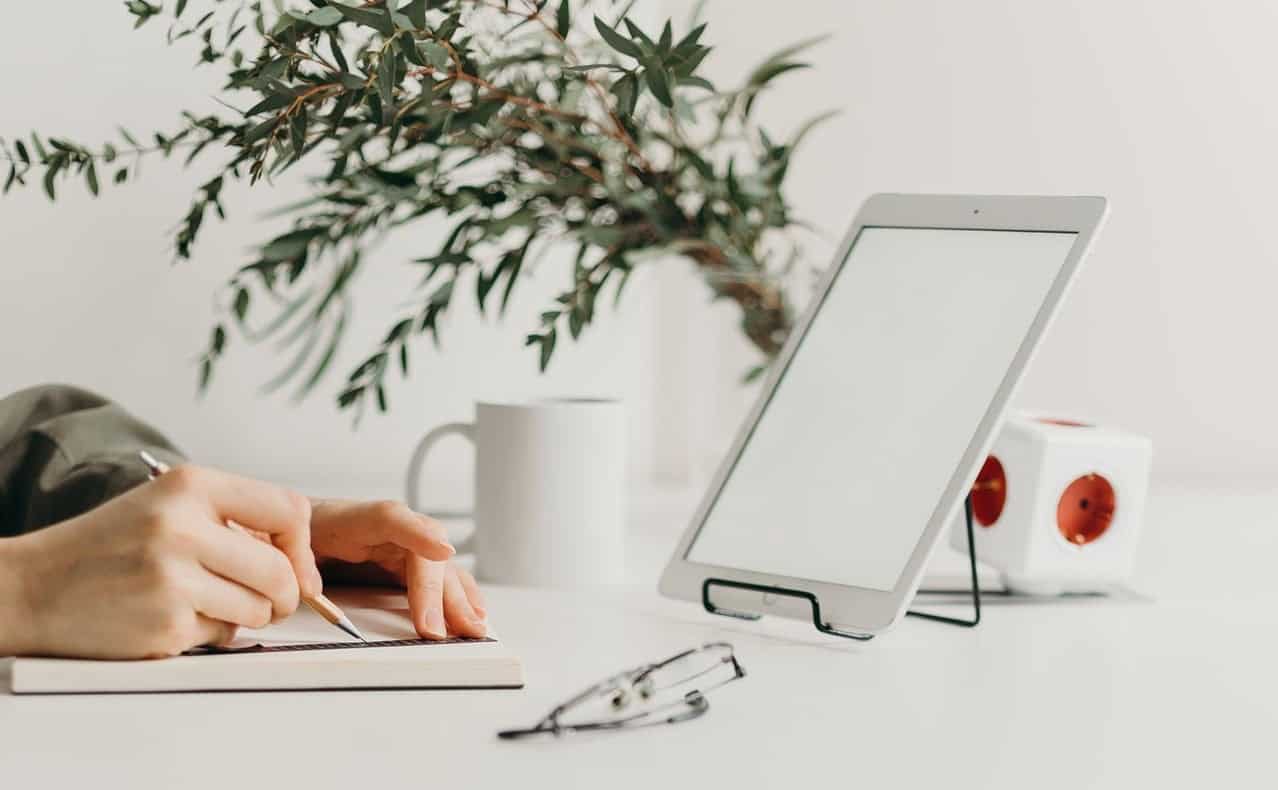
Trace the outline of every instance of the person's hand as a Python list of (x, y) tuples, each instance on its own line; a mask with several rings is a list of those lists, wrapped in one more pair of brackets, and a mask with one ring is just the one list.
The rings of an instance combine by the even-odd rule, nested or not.
[(312, 505), (311, 537), (313, 549), (328, 579), (335, 581), (381, 584), (392, 583), (405, 587), (414, 628), (425, 639), (443, 639), (450, 635), (475, 638), (486, 636), (486, 611), (477, 585), (470, 573), (448, 561), (455, 554), (443, 526), (397, 502), (352, 502), (336, 500), (313, 500)]
[[(17, 579), (12, 630), (6, 627), (0, 653), (30, 654), (122, 659), (174, 655), (195, 646), (230, 642), (238, 626), (261, 627), (296, 610), (300, 592), (312, 596), (323, 589), (309, 542), (310, 503), (305, 497), (275, 486), (203, 468), (182, 466), (83, 515), (38, 532), (0, 542), (0, 575)], [(225, 527), (229, 519), (270, 537), (268, 544)]]

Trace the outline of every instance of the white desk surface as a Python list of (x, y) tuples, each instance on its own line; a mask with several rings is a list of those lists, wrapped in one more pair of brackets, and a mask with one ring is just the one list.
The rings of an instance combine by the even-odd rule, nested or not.
[[(488, 590), (494, 622), (526, 662), (528, 685), (523, 691), (283, 693), (188, 695), (16, 697), (0, 692), (0, 785), (7, 787), (243, 788), (516, 787), (802, 787), (819, 782), (840, 787), (1086, 788), (1091, 787), (1277, 787), (1273, 750), (1278, 721), (1278, 496), (1162, 493), (1151, 503), (1139, 583), (1154, 603), (1074, 603), (1045, 606), (989, 606), (980, 628), (969, 630), (909, 619), (894, 632), (864, 645), (820, 636), (804, 625), (773, 620), (753, 624), (710, 616), (693, 605), (661, 600), (649, 584), (584, 594), (493, 587)], [(531, 723), (580, 686), (622, 668), (717, 638), (732, 641), (750, 676), (712, 694), (708, 715), (691, 723), (642, 731), (507, 743), (495, 738), (497, 728)], [(652, 578), (687, 514), (681, 505), (647, 505), (636, 520), (631, 572)]]

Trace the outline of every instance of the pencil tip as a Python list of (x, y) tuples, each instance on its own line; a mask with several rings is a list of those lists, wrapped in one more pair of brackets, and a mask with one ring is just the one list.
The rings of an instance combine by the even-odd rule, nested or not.
[(367, 644), (368, 640), (348, 618), (343, 617), (337, 624), (342, 630), (351, 636)]

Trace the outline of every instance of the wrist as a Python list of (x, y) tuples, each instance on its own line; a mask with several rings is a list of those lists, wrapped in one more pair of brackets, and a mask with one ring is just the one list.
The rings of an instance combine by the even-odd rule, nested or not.
[(27, 559), (27, 551), (32, 535), (0, 539), (0, 656), (19, 655), (26, 653), (34, 643), (34, 624), (29, 587), (29, 563)]

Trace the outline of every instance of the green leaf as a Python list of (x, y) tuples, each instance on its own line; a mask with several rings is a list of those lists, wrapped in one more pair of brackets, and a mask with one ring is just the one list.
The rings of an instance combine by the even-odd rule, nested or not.
[(702, 23), (693, 29), (682, 39), (674, 47), (675, 51), (682, 51), (697, 45), (700, 39), (707, 27), (707, 23)]
[(554, 350), (557, 337), (557, 330), (552, 327), (546, 334), (542, 336), (539, 363), (540, 371), (544, 373), (552, 356)]
[(174, 16), (176, 18), (180, 18), (184, 12), (188, 3), (188, 0), (177, 0)]
[(427, 0), (413, 0), (400, 9), (400, 13), (407, 17), (415, 30), (424, 30), (427, 25), (426, 18)]
[(596, 15), (594, 19), (596, 28), (607, 44), (619, 53), (627, 55), (637, 59), (641, 57), (643, 53), (635, 43), (607, 25)]
[(24, 164), (30, 164), (31, 160), (27, 149), (22, 140), (18, 139), (19, 140), (14, 140), (14, 144), (19, 157)]
[(678, 85), (682, 86), (697, 87), (712, 92), (716, 91), (715, 86), (710, 82), (703, 78), (694, 76), (683, 77), (678, 79)]
[(57, 173), (58, 168), (49, 166), (45, 173), (43, 181), (43, 186), (46, 193), (51, 201), (56, 200), (56, 194), (54, 181)]
[(204, 358), (201, 362), (200, 369), (198, 389), (202, 393), (206, 391), (211, 380), (212, 370), (212, 363), (208, 358)]
[(152, 4), (143, 0), (128, 0), (124, 3), (129, 12), (137, 17), (134, 27), (135, 29), (139, 28), (153, 17), (159, 14), (162, 10), (160, 6)]
[(618, 110), (624, 115), (629, 116), (634, 114), (637, 105), (638, 93), (638, 79), (634, 73), (630, 73), (614, 82), (611, 91), (618, 101)]
[(660, 62), (655, 60), (646, 61), (644, 73), (645, 81), (653, 94), (665, 107), (673, 107), (673, 99), (668, 76)]
[(789, 146), (792, 149), (798, 148), (809, 133), (818, 126), (828, 120), (840, 114), (840, 111), (836, 110), (820, 114), (810, 119), (801, 126), (792, 139)]
[(748, 117), (760, 92), (770, 81), (783, 74), (796, 70), (809, 68), (810, 64), (794, 62), (776, 61), (764, 64), (751, 75), (749, 80), (747, 97), (744, 107), (744, 114)]
[(233, 312), (237, 320), (242, 323), (246, 316), (251, 300), (251, 296), (248, 289), (242, 287), (237, 290), (233, 305)]
[(481, 315), (486, 314), (486, 300), (497, 280), (497, 273), (490, 277), (480, 269), (477, 273), (477, 288), (476, 295), (477, 301)]
[(271, 60), (261, 66), (258, 72), (259, 77), (265, 80), (274, 80), (283, 78), (287, 72), (291, 63), (291, 57), (283, 56)]
[(339, 408), (344, 409), (357, 402), (362, 402), (364, 391), (362, 387), (352, 387), (342, 392), (339, 396), (337, 400)]
[(390, 106), (394, 104), (394, 90), (396, 86), (396, 60), (393, 54), (388, 50), (383, 56), (378, 66), (377, 79), (378, 94), (384, 106)]
[(392, 21), (393, 28), (404, 30), (413, 30), (414, 26), (411, 20), (403, 14), (397, 11), (390, 11), (390, 6), (388, 1), (387, 11)]
[(461, 26), (460, 13), (453, 13), (447, 17), (443, 23), (436, 28), (436, 35), (440, 40), (451, 41), (454, 35)]
[(277, 93), (268, 96), (256, 104), (248, 110), (243, 113), (246, 118), (263, 112), (280, 109), (291, 104), (294, 99), (292, 95), (288, 93)]
[(389, 345), (402, 339), (411, 329), (413, 321), (412, 318), (405, 318), (396, 323), (387, 334), (385, 339), (384, 344)]
[(680, 76), (690, 76), (700, 65), (712, 50), (712, 47), (697, 47), (690, 54), (685, 57), (676, 58), (673, 68), (675, 73)]
[(358, 90), (364, 88), (367, 82), (366, 78), (347, 72), (343, 72), (336, 76), (339, 83), (345, 88), (351, 90)]
[(414, 259), (414, 263), (437, 266), (465, 264), (471, 261), (470, 255), (463, 253), (442, 253), (442, 254), (426, 258)]
[(750, 86), (761, 87), (773, 79), (790, 71), (810, 68), (810, 64), (805, 63), (781, 61), (767, 64), (761, 67), (752, 74), (749, 81)]
[(447, 50), (441, 45), (433, 41), (418, 42), (418, 48), (422, 53), (428, 65), (440, 70), (448, 70), (451, 66), (451, 59)]
[(774, 53), (768, 57), (766, 63), (784, 60), (802, 51), (827, 40), (831, 37), (829, 33), (823, 35), (807, 38), (786, 47)]
[(360, 267), (362, 259), (361, 250), (356, 248), (348, 257), (334, 276), (322, 297), (312, 312), (313, 317), (318, 319), (326, 313), (333, 300), (343, 298), (345, 294), (345, 289), (350, 279)]
[(343, 15), (338, 7), (330, 5), (316, 9), (307, 14), (303, 17), (305, 21), (317, 27), (330, 27), (337, 24), (343, 19)]
[(631, 269), (624, 270), (621, 278), (618, 283), (614, 296), (614, 308), (619, 305), (625, 288), (628, 283), (633, 270)]
[(430, 299), (430, 305), (441, 309), (449, 305), (454, 287), (454, 280), (449, 280), (441, 285), (432, 295)]
[(507, 282), (503, 292), (499, 311), (499, 315), (504, 316), (515, 286), (520, 276), (524, 260), (535, 236), (531, 236), (520, 249), (511, 254), (511, 264), (507, 271)]
[(304, 151), (307, 129), (307, 113), (303, 110), (295, 114), (290, 122), (290, 142), (293, 148), (294, 157), (300, 157)]
[(397, 36), (396, 43), (400, 51), (408, 61), (419, 66), (424, 66), (428, 65), (427, 61), (416, 45), (416, 41), (412, 32), (404, 31)]
[(666, 53), (670, 51), (673, 41), (673, 35), (671, 22), (667, 20), (663, 28), (658, 44), (658, 48), (662, 53)]
[(769, 366), (766, 364), (759, 364), (748, 370), (742, 379), (742, 384), (749, 384), (757, 380), (767, 373)]
[(571, 13), (569, 0), (561, 0), (556, 17), (556, 30), (561, 37), (566, 37), (570, 31), (571, 27)]
[[(297, 352), (293, 354), (290, 361), (272, 378), (262, 385), (261, 390), (262, 394), (271, 394), (278, 390), (295, 377), (305, 364), (317, 346), (321, 337), (321, 328), (308, 324), (302, 324), (290, 340), (305, 336), (305, 341)], [(281, 344), (281, 351), (288, 344)]]
[(85, 171), (87, 186), (94, 197), (98, 196), (99, 192), (99, 183), (95, 165), (91, 160)]
[(277, 125), (278, 119), (274, 118), (270, 118), (262, 122), (243, 131), (241, 141), (244, 146), (249, 146), (268, 135)]
[(341, 340), (344, 334), (347, 317), (346, 311), (344, 308), (339, 314), (325, 350), (308, 378), (298, 390), (296, 397), (300, 398), (311, 392), (323, 377), (327, 371), (336, 355)]
[(623, 21), (628, 31), (640, 46), (641, 51), (644, 47), (642, 46), (646, 44), (649, 49), (655, 49), (656, 45), (654, 41), (636, 24), (627, 17), (623, 17)]
[(374, 125), (380, 129), (384, 121), (384, 114), (381, 100), (376, 91), (365, 91), (363, 97), (364, 103), (368, 111), (367, 117)]
[(592, 63), (588, 64), (575, 65), (563, 67), (563, 70), (567, 72), (586, 72), (601, 69), (623, 72), (628, 72), (625, 68), (612, 63)]
[(344, 17), (356, 23), (373, 29), (385, 36), (391, 36), (394, 32), (394, 25), (389, 15), (384, 11), (375, 11), (338, 4), (329, 7), (337, 9)]
[(349, 71), (349, 65), (341, 46), (334, 34), (330, 33), (328, 38), (330, 47), (330, 52), (339, 68), (344, 72)]
[(304, 228), (281, 235), (262, 248), (261, 252), (263, 260), (277, 262), (294, 260), (304, 253), (314, 239), (326, 232), (324, 228)]
[(582, 329), (584, 324), (584, 311), (577, 309), (573, 309), (569, 314), (569, 329), (571, 337), (575, 340), (579, 338)]

